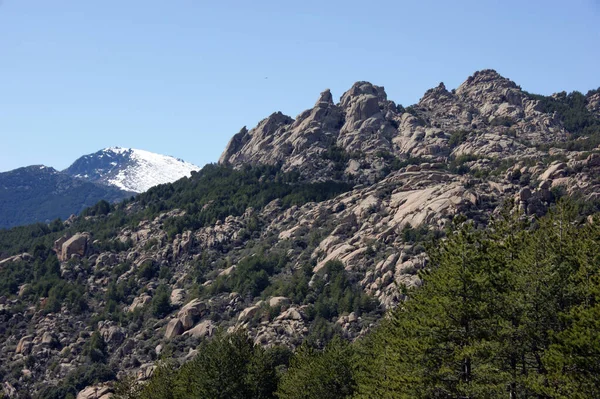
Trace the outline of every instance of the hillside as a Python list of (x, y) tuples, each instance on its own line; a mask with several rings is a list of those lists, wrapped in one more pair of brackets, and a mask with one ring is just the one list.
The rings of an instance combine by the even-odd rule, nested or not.
[(86, 208), (92, 206), (102, 199), (112, 202), (122, 199), (132, 194), (114, 187), (110, 187), (80, 180), (61, 173), (50, 167), (38, 165), (18, 169), (0, 174), (0, 228), (4, 228), (38, 222), (48, 223), (59, 218), (63, 220), (67, 219), (70, 215), (79, 213)]
[[(198, 355), (197, 345), (218, 331), (246, 330), (251, 343), (297, 349), (304, 341), (320, 349), (337, 334), (350, 342), (371, 335), (387, 312), (402, 308), (408, 295), (419, 291), (430, 272), (446, 262), (451, 277), (455, 263), (440, 259), (424, 245), (433, 240), (438, 246), (467, 220), (476, 229), (484, 229), (512, 203), (512, 211), (532, 228), (563, 197), (571, 197), (579, 225), (599, 210), (600, 178), (600, 92), (559, 94), (547, 97), (532, 95), (491, 69), (477, 72), (457, 88), (449, 91), (442, 84), (426, 92), (418, 104), (406, 108), (389, 100), (382, 87), (358, 81), (335, 103), (329, 90), (322, 93), (314, 107), (293, 118), (276, 112), (249, 130), (244, 128), (230, 140), (217, 165), (209, 165), (174, 183), (162, 185), (117, 204), (99, 203), (68, 224), (36, 225), (0, 232), (0, 375), (6, 394), (39, 397), (60, 397), (131, 374), (136, 381), (149, 381), (159, 358), (182, 364)], [(393, 362), (398, 353), (392, 350), (385, 362)], [(114, 390), (111, 383), (101, 387), (105, 393)]]

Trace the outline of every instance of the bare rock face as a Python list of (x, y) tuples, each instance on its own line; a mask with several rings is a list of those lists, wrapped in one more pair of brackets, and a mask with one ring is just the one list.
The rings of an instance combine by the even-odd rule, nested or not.
[(600, 92), (598, 92), (594, 94), (587, 98), (587, 103), (586, 108), (591, 112), (595, 114), (600, 116)]
[[(538, 157), (542, 154), (531, 145), (566, 140), (569, 135), (555, 116), (541, 112), (539, 102), (523, 91), (512, 81), (503, 77), (494, 70), (484, 70), (475, 73), (455, 90), (449, 92), (443, 83), (425, 93), (422, 99), (408, 113), (388, 99), (384, 88), (364, 81), (357, 82), (343, 95), (336, 105), (329, 89), (322, 93), (313, 108), (303, 112), (294, 120), (279, 114), (274, 114), (249, 131), (244, 129), (233, 138), (218, 162), (238, 167), (244, 164), (282, 164), (283, 171), (297, 171), (308, 180), (319, 181), (334, 179), (372, 184), (384, 175), (393, 158), (422, 157), (434, 163), (444, 162), (449, 156), (456, 157), (466, 155), (485, 157)], [(345, 155), (333, 160), (328, 152), (333, 148)], [(595, 109), (595, 96), (588, 98), (589, 109)], [(335, 172), (340, 169), (344, 171), (343, 177)], [(455, 140), (458, 133), (462, 139)]]
[(198, 299), (193, 299), (179, 310), (177, 314), (177, 320), (181, 323), (182, 332), (189, 330), (200, 319), (208, 312), (208, 308), (206, 304)]

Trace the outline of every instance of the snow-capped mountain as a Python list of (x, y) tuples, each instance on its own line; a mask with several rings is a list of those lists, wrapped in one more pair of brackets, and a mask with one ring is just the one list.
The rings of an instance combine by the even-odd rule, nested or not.
[(68, 168), (64, 172), (72, 176), (94, 182), (117, 187), (123, 190), (140, 193), (156, 185), (173, 182), (185, 176), (190, 176), (191, 172), (199, 170), (198, 166), (173, 157), (154, 153), (144, 150), (116, 147), (110, 147), (91, 154), (80, 157)]

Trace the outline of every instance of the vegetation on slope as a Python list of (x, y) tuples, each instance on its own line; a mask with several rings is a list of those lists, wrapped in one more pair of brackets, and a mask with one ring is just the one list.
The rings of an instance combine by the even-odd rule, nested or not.
[[(350, 345), (336, 339), (323, 349), (310, 347), (308, 343), (297, 350), (285, 371), (286, 361), (275, 362), (260, 349), (238, 335), (222, 336), (200, 346), (198, 359), (181, 368), (157, 373), (148, 385), (140, 387), (132, 382), (121, 384), (121, 397), (140, 398), (226, 397), (207, 393), (207, 387), (227, 389), (242, 384), (230, 397), (249, 398), (448, 398), (592, 398), (600, 395), (600, 248), (600, 227), (598, 223), (581, 222), (573, 207), (563, 203), (546, 217), (532, 223), (506, 214), (485, 230), (476, 230), (468, 223), (460, 223), (447, 239), (430, 249), (431, 267), (422, 274), (423, 286), (409, 291), (409, 299), (367, 336)], [(265, 389), (258, 393), (245, 386), (255, 367), (261, 368), (260, 378), (269, 380), (261, 384)], [(243, 361), (235, 361), (241, 351), (247, 354)], [(217, 367), (234, 361), (239, 367)]]

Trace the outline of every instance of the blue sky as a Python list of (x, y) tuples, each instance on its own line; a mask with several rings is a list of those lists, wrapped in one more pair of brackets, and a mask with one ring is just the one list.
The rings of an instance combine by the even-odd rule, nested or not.
[(62, 170), (79, 156), (110, 146), (133, 147), (175, 156), (200, 165), (217, 160), (230, 137), (246, 124), (249, 128), (273, 112), (281, 111), (293, 117), (313, 105), (321, 91), (329, 87), (337, 100), (356, 80), (367, 80), (385, 87), (390, 99), (405, 106), (417, 102), (424, 92), (443, 80), (448, 88), (455, 88), (477, 69), (493, 68), (531, 92), (550, 94), (557, 91), (586, 90), (600, 87), (600, 0), (542, 1), (484, 0), (428, 1), (295, 1), (109, 0), (97, 1), (65, 0), (0, 0), (0, 172), (31, 164), (45, 164)]

